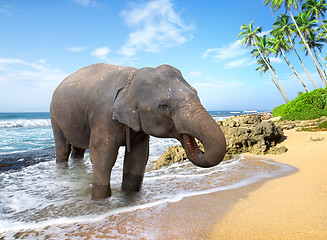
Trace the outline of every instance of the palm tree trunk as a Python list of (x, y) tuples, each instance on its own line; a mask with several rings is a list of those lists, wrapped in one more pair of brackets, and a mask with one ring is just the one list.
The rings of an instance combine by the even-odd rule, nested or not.
[[(275, 81), (271, 74), (268, 72), (268, 74), (270, 77), (272, 81), (276, 87), (281, 93), (283, 95), (281, 91), (280, 87), (279, 86)], [(285, 100), (285, 97), (283, 96), (284, 98)]]
[(318, 65), (312, 54), (312, 53), (309, 47), (300, 30), (299, 29), (299, 28), (294, 18), (290, 8), (288, 9), (293, 22), (296, 27), (297, 30), (302, 40), (303, 41), (308, 52), (314, 62), (318, 72), (321, 77), (322, 80), (325, 84), (325, 80), (322, 74), (321, 70)]
[(295, 52), (301, 64), (305, 71), (312, 83), (315, 88), (316, 90), (317, 88), (313, 80), (305, 67), (299, 55), (298, 54), (297, 50), (296, 50), (294, 45), (289, 35), (286, 36), (288, 36), (288, 40), (289, 39), (293, 49)]
[(286, 103), (288, 102), (288, 101), (284, 95), (280, 87), (276, 81), (276, 78), (275, 80), (269, 72), (268, 73), (268, 74), (270, 77), (272, 81), (281, 94)]
[(317, 51), (317, 54), (321, 60), (326, 66), (327, 68), (327, 65), (325, 61), (323, 59)]
[[(326, 79), (326, 74), (326, 73), (323, 67), (322, 66), (322, 65), (319, 60), (317, 55), (319, 55), (315, 49), (313, 48), (315, 56), (317, 60), (317, 61), (322, 69), (323, 69), (324, 75)], [(326, 81), (325, 79), (324, 85), (325, 84), (326, 87)]]
[(297, 77), (305, 89), (307, 93), (308, 92), (309, 92), (306, 86), (303, 81), (302, 81), (300, 77), (294, 68), (291, 64), (287, 59), (282, 48), (280, 49), (283, 56), (286, 62), (290, 68)]
[[(264, 61), (265, 63), (268, 67), (273, 76), (278, 78), (277, 76), (271, 68), (269, 63), (267, 62), (265, 58), (262, 54), (259, 48), (256, 43), (256, 41), (253, 41), (253, 42), (255, 45), (260, 55)], [(286, 93), (285, 89), (283, 88), (284, 92), (284, 95), (281, 91), (282, 96), (283, 96), (285, 101), (287, 102), (285, 103), (289, 102), (289, 100)], [(283, 87), (280, 81), (279, 79), (278, 79), (282, 87)], [(276, 83), (278, 83), (277, 81), (276, 79)]]
[(284, 88), (282, 83), (276, 73), (274, 71), (275, 76), (277, 79), (282, 88), (283, 91), (286, 99), (286, 102), (289, 102), (289, 99), (285, 90), (285, 88)]

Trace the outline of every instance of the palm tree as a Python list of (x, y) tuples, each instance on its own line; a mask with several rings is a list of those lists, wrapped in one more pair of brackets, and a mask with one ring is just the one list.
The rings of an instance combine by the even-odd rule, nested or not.
[(320, 75), (322, 75), (321, 72), (320, 68), (319, 68), (317, 63), (313, 56), (311, 51), (309, 47), (296, 22), (292, 13), (291, 8), (292, 7), (296, 10), (297, 10), (299, 5), (302, 1), (303, 0), (264, 0), (264, 5), (266, 5), (270, 4), (271, 6), (272, 11), (275, 12), (280, 9), (281, 5), (283, 4), (285, 7), (286, 11), (288, 11), (296, 28), (298, 33), (306, 47), (310, 56), (312, 59)]
[[(268, 65), (265, 62), (262, 58), (258, 60), (257, 59), (257, 63), (259, 66), (255, 69), (256, 71), (260, 70), (260, 75), (262, 75), (262, 74), (267, 72), (269, 69)], [(268, 73), (269, 75), (273, 81), (274, 83), (274, 79), (272, 77), (268, 71)], [(275, 69), (270, 65), (271, 68), (275, 71)], [(268, 63), (270, 64), (270, 62), (268, 58)]]
[(275, 36), (275, 35), (280, 34), (287, 36), (292, 46), (292, 48), (296, 54), (302, 66), (312, 83), (315, 88), (316, 89), (317, 89), (315, 84), (313, 80), (305, 67), (295, 47), (292, 39), (291, 38), (294, 32), (294, 27), (293, 29), (294, 24), (290, 23), (289, 18), (290, 18), (288, 15), (284, 14), (280, 14), (277, 19), (275, 23), (273, 24), (274, 26), (272, 32), (271, 30), (271, 34)]
[[(308, 37), (308, 44), (311, 49), (313, 49), (316, 59), (320, 66), (323, 70), (326, 79), (327, 76), (325, 70), (324, 70), (322, 65), (320, 62), (319, 58), (321, 59), (323, 63), (327, 66), (326, 62), (323, 59), (319, 54), (317, 51), (318, 49), (321, 53), (321, 51), (324, 45), (322, 42), (325, 42), (325, 40), (320, 39), (313, 34), (309, 34)], [(302, 51), (305, 51), (306, 56), (308, 53), (305, 48), (302, 48)], [(327, 83), (326, 80), (324, 83), (326, 87)], [(301, 41), (300, 43), (302, 43)]]
[[(254, 29), (253, 24), (253, 19), (249, 25), (243, 24), (241, 27), (241, 31), (238, 35), (238, 37), (242, 37), (243, 35), (242, 44), (246, 44), (249, 48), (250, 45), (251, 47), (253, 43), (254, 45), (257, 49), (259, 54), (268, 67), (272, 75), (274, 76), (274, 73), (270, 66), (270, 65), (265, 58), (259, 48), (257, 44), (257, 42), (259, 39), (260, 38), (256, 35), (259, 33), (261, 33), (262, 29), (260, 26)], [(288, 99), (288, 97), (287, 100), (285, 99), (286, 103)]]
[(319, 26), (317, 30), (319, 30), (317, 31), (321, 30), (323, 31), (319, 34), (318, 38), (321, 39), (326, 37), (327, 31), (325, 30), (327, 25), (327, 20), (323, 20), (323, 24), (320, 26)]
[(320, 38), (315, 35), (309, 35), (308, 39), (308, 43), (311, 49), (313, 49), (315, 53), (315, 55), (319, 63), (319, 58), (318, 60), (317, 55), (326, 66), (327, 68), (327, 64), (326, 63), (317, 51), (318, 49), (320, 53), (321, 52), (324, 45), (323, 43), (327, 42), (325, 39)]
[(326, 0), (321, 0), (317, 2), (316, 0), (307, 0), (302, 6), (302, 11), (306, 11), (316, 18), (320, 20), (321, 25), (325, 30), (327, 32), (326, 26), (324, 24), (320, 16), (325, 17), (325, 13), (327, 9), (326, 7), (327, 5), (325, 1)]
[(288, 43), (290, 42), (289, 39), (284, 39), (284, 36), (281, 34), (277, 34), (273, 37), (276, 37), (270, 39), (271, 46), (273, 47), (272, 49), (276, 55), (281, 54), (284, 58), (286, 62), (290, 68), (299, 80), (307, 92), (309, 92), (306, 86), (294, 68), (286, 57), (285, 52), (287, 52), (291, 50), (291, 45)]
[(267, 35), (262, 35), (264, 36), (260, 37), (258, 35), (256, 43), (258, 48), (252, 50), (251, 52), (257, 59), (260, 55), (259, 50), (263, 56), (264, 54), (266, 61), (268, 58), (268, 56), (272, 51), (271, 47), (270, 49), (269, 38), (267, 38)]
[[(260, 70), (260, 75), (261, 75), (269, 70), (269, 68), (265, 61), (261, 58), (262, 59), (257, 60), (257, 64), (260, 65), (255, 69), (256, 71)], [(279, 85), (269, 72), (268, 73), (268, 74), (274, 84), (281, 94), (285, 101), (286, 102), (288, 102), (288, 100), (284, 95)], [(275, 72), (275, 70), (270, 64), (270, 62), (268, 58), (267, 60), (268, 64), (269, 64), (271, 69)]]
[(265, 61), (267, 61), (266, 62), (265, 66), (269, 69), (275, 81), (275, 86), (277, 83), (277, 86), (276, 86), (286, 101), (286, 102), (289, 101), (288, 98), (287, 94), (281, 82), (272, 66), (271, 67), (270, 61), (268, 57), (269, 53), (273, 52), (273, 51), (270, 47), (269, 39), (265, 34), (262, 38), (258, 36), (257, 37), (256, 44), (257, 48), (253, 49), (251, 52), (251, 54), (257, 58), (260, 58), (260, 60)]
[[(311, 49), (307, 42), (310, 35), (315, 35), (316, 30), (315, 27), (317, 26), (317, 22), (319, 22), (315, 19), (312, 19), (309, 12), (302, 12), (295, 16), (295, 19), (298, 26), (299, 26), (299, 30), (302, 36), (303, 35), (304, 36), (304, 40), (301, 41), (301, 43), (304, 43), (308, 53), (312, 55), (312, 54)], [(315, 62), (317, 70), (324, 84), (326, 84), (326, 80), (320, 68), (315, 60), (312, 56), (312, 57)]]
[[(288, 97), (284, 87), (277, 74), (276, 73), (275, 69), (271, 66), (270, 61), (268, 56), (269, 54), (275, 52), (269, 47), (271, 46), (269, 38), (265, 35), (263, 37), (259, 37), (258, 35), (257, 41), (257, 45), (258, 49), (256, 49), (256, 48), (251, 51), (251, 54), (257, 58), (259, 58), (262, 60), (266, 60), (267, 62), (266, 66), (269, 68), (270, 65), (272, 72), (271, 73), (275, 80), (279, 87), (279, 85), (280, 85), (283, 92), (282, 94), (284, 95), (287, 100), (288, 100)], [(261, 58), (259, 51), (261, 52), (264, 57), (264, 59)]]

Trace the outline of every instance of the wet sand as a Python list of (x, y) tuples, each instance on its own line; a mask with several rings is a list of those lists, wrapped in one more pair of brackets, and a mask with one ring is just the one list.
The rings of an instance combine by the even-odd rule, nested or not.
[(282, 144), (288, 148), (288, 152), (281, 155), (266, 156), (280, 162), (292, 165), (300, 169), (297, 173), (283, 178), (279, 178), (266, 182), (255, 190), (250, 192), (246, 198), (238, 200), (231, 209), (221, 220), (217, 221), (210, 235), (209, 239), (327, 239), (327, 132), (297, 132), (293, 130), (285, 131), (287, 138)]
[[(287, 138), (282, 144), (288, 148), (288, 152), (281, 155), (267, 155), (263, 156), (298, 168), (298, 172), (287, 176), (249, 185), (245, 187), (202, 195), (188, 197), (178, 202), (169, 203), (125, 213), (121, 213), (96, 222), (50, 226), (42, 229), (18, 232), (15, 237), (20, 239), (26, 237), (38, 239), (327, 239), (327, 132), (297, 132), (290, 130), (284, 132)], [(249, 162), (256, 155), (245, 154)], [(321, 141), (312, 141), (319, 138), (325, 138)]]

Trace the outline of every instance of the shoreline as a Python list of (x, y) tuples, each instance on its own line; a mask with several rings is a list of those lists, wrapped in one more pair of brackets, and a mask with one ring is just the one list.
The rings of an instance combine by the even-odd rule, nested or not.
[[(223, 185), (205, 190), (189, 193), (179, 194), (174, 198), (150, 203), (133, 207), (133, 206), (128, 207), (94, 217), (81, 216), (78, 219), (60, 218), (48, 221), (27, 225), (21, 229), (18, 225), (15, 227), (7, 225), (11, 230), (0, 233), (0, 238), (5, 237), (4, 239), (23, 239), (26, 237), (33, 237), (55, 239), (77, 238), (83, 236), (98, 239), (101, 234), (104, 238), (111, 239), (139, 239), (141, 235), (143, 239), (179, 239), (181, 234), (188, 239), (203, 239), (203, 232), (199, 229), (206, 229), (208, 225), (213, 226), (217, 220), (221, 218), (236, 201), (240, 197), (244, 198), (247, 195), (245, 191), (237, 192), (238, 189), (254, 184), (259, 185), (263, 182), (280, 176), (292, 174), (295, 170), (291, 166), (277, 164), (269, 159), (255, 156), (257, 157), (240, 157), (241, 163), (237, 163), (237, 166), (242, 166), (233, 170), (229, 178), (223, 178)], [(129, 230), (132, 225), (138, 233), (135, 235)], [(190, 227), (188, 221), (192, 221), (197, 224)], [(125, 228), (115, 233), (122, 226)], [(206, 202), (206, 204), (199, 204), (199, 202)], [(260, 173), (256, 176), (252, 173)], [(237, 194), (230, 194), (234, 192), (235, 190)], [(248, 170), (247, 176), (244, 174)], [(239, 170), (242, 174), (237, 174)], [(211, 194), (216, 196), (214, 199)], [(226, 196), (232, 196), (231, 199)], [(219, 206), (213, 208), (214, 205)]]
[[(327, 233), (327, 188), (327, 149), (327, 132), (297, 132), (293, 130), (285, 130), (286, 139), (279, 145), (284, 145), (289, 149), (286, 153), (279, 155), (264, 155), (242, 154), (248, 159), (261, 157), (296, 167), (298, 172), (284, 176), (266, 180), (238, 188), (205, 194), (187, 197), (180, 201), (166, 203), (152, 207), (110, 216), (98, 222), (88, 223), (79, 223), (60, 225), (52, 225), (42, 229), (30, 229), (14, 233), (13, 237), (19, 239), (35, 237), (39, 239), (84, 239), (103, 239), (114, 238), (121, 239), (122, 234), (129, 233), (123, 239), (327, 239)], [(319, 138), (325, 138), (321, 141), (311, 141)]]

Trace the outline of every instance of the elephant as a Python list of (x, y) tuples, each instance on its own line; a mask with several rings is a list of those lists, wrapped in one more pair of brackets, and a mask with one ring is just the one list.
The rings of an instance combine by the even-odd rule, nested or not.
[[(85, 150), (89, 149), (90, 158), (92, 165), (92, 200), (104, 199), (111, 196), (110, 180), (111, 170), (115, 163), (120, 146), (125, 146), (125, 153), (123, 167), (123, 176), (121, 188), (125, 192), (138, 192), (142, 184), (149, 153), (149, 136), (164, 138), (174, 138), (180, 141), (185, 150), (189, 160), (197, 166), (207, 168), (215, 166), (223, 160), (226, 150), (226, 141), (223, 133), (218, 125), (202, 105), (195, 89), (187, 83), (179, 70), (169, 65), (162, 65), (156, 68), (147, 67), (138, 69), (131, 67), (127, 67), (98, 63), (83, 68), (65, 78), (54, 91), (50, 106), (50, 115), (56, 150), (56, 164), (68, 164), (69, 155), (73, 159), (83, 158)], [(195, 139), (196, 138), (204, 145), (204, 152), (200, 151)]]

